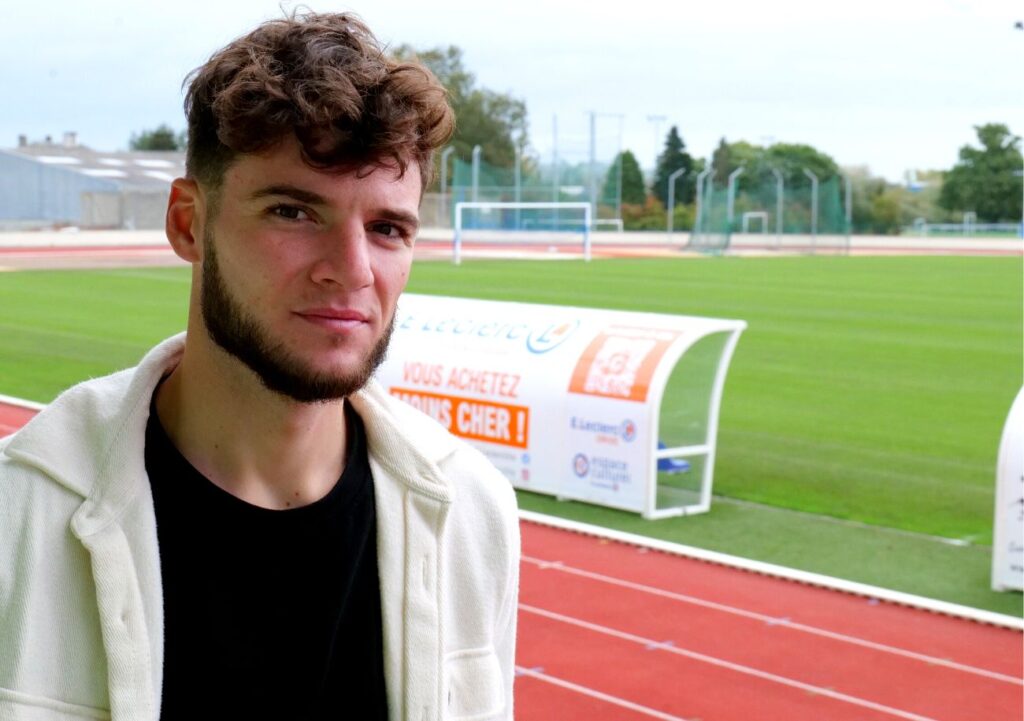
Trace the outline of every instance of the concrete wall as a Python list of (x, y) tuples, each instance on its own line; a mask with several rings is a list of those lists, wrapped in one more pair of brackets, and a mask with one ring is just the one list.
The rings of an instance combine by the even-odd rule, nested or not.
[(118, 186), (112, 181), (86, 176), (58, 165), (49, 165), (12, 153), (0, 151), (0, 220), (8, 221), (44, 220), (56, 224), (76, 224), (80, 222), (81, 208), (80, 195), (85, 192), (116, 191)]
[(169, 189), (127, 190), (116, 192), (86, 192), (81, 195), (81, 214), (79, 224), (81, 228), (115, 228), (129, 230), (163, 229)]

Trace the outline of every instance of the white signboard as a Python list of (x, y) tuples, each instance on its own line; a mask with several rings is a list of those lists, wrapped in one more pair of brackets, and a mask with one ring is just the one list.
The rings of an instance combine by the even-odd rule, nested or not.
[(1018, 393), (1008, 416), (1001, 441), (997, 466), (992, 581), (994, 590), (1024, 590), (1024, 388)]
[[(391, 393), (430, 415), (454, 434), (472, 442), (519, 488), (641, 512), (651, 518), (708, 508), (656, 509), (657, 459), (666, 456), (704, 455), (708, 460), (704, 469), (706, 507), (709, 503), (718, 407), (728, 361), (745, 323), (738, 321), (404, 294), (400, 301), (388, 358), (376, 375)], [(683, 353), (699, 339), (711, 333), (730, 333), (717, 370), (707, 440), (699, 449), (679, 449), (657, 452), (657, 427), (662, 396), (670, 372)]]

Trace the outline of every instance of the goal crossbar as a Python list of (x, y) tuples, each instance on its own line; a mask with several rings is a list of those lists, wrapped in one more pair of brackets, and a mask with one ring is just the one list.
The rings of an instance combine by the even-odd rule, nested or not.
[(582, 209), (584, 213), (584, 219), (582, 231), (583, 239), (583, 255), (585, 261), (589, 261), (591, 257), (591, 247), (590, 230), (592, 222), (591, 217), (592, 209), (590, 203), (576, 202), (494, 202), (479, 201), (475, 202), (459, 202), (455, 204), (453, 255), (454, 264), (461, 264), (462, 229), (463, 211), (467, 209), (473, 210), (506, 209)]

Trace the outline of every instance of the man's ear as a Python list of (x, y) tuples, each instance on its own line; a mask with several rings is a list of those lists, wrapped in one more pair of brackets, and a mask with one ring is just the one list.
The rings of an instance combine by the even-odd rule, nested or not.
[(185, 261), (193, 263), (201, 260), (203, 250), (201, 246), (205, 221), (205, 200), (200, 188), (193, 179), (179, 178), (172, 182), (165, 222), (165, 229), (167, 237), (176, 254)]

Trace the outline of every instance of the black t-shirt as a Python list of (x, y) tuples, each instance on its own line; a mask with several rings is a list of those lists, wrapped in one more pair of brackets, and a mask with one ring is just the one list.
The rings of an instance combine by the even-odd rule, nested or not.
[(386, 719), (386, 711), (374, 496), (363, 425), (347, 403), (348, 455), (342, 477), (325, 497), (307, 506), (280, 511), (256, 507), (220, 489), (194, 469), (170, 442), (153, 408), (147, 428), (145, 458), (154, 498), (164, 592), (165, 634), (164, 671), (161, 720), (196, 719)]

